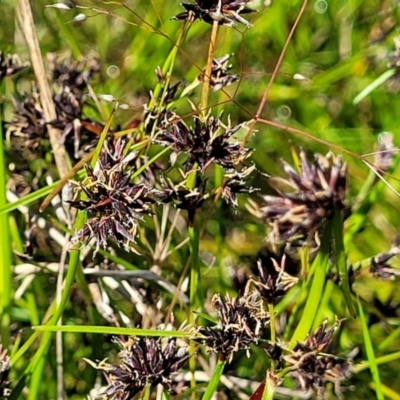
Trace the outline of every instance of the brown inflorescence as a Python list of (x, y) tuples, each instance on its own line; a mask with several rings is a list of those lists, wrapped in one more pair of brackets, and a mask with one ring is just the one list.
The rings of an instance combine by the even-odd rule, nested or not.
[(10, 396), (11, 392), (10, 386), (10, 382), (8, 379), (8, 377), (10, 369), (10, 358), (7, 354), (7, 350), (3, 350), (2, 345), (0, 345), (0, 399), (6, 398)]
[(244, 125), (242, 123), (231, 128), (229, 122), (227, 127), (223, 127), (222, 114), (216, 118), (209, 116), (204, 123), (198, 115), (194, 117), (194, 125), (189, 127), (182, 119), (177, 119), (166, 126), (161, 126), (154, 142), (166, 146), (172, 146), (176, 152), (183, 152), (188, 154), (188, 158), (186, 162), (186, 171), (191, 170), (196, 162), (203, 171), (213, 162), (220, 165), (225, 169), (232, 170), (234, 166), (242, 162), (251, 155), (252, 150), (247, 148), (242, 148), (241, 144), (237, 141), (230, 141), (231, 137)]
[(219, 295), (214, 295), (212, 303), (218, 314), (218, 324), (212, 327), (199, 327), (192, 339), (205, 345), (212, 351), (218, 354), (224, 360), (232, 361), (234, 354), (240, 350), (244, 350), (249, 351), (250, 345), (257, 342), (263, 330), (269, 324), (269, 315), (263, 308), (262, 301), (258, 292), (251, 292), (244, 295), (232, 298), (227, 294), (224, 302)]
[(245, 25), (250, 28), (251, 24), (240, 15), (253, 12), (254, 10), (247, 7), (248, 0), (197, 0), (193, 3), (182, 3), (182, 6), (187, 10), (173, 17), (174, 20), (185, 20), (192, 21), (199, 19), (211, 24), (216, 21), (223, 25), (230, 26), (235, 26), (237, 22)]
[(283, 162), (288, 179), (278, 179), (280, 185), (286, 185), (290, 190), (275, 189), (280, 196), (262, 196), (266, 204), (259, 207), (253, 205), (249, 207), (250, 211), (258, 217), (264, 219), (271, 225), (272, 229), (270, 240), (274, 242), (287, 241), (294, 241), (300, 238), (313, 238), (326, 219), (333, 217), (335, 211), (345, 209), (346, 179), (346, 165), (340, 156), (335, 156), (330, 152), (325, 156), (317, 155), (313, 164), (308, 160), (304, 151), (300, 151), (301, 171), (297, 171), (287, 163)]
[(106, 248), (108, 239), (112, 239), (118, 246), (123, 245), (125, 249), (129, 251), (129, 243), (133, 242), (138, 222), (144, 218), (140, 214), (151, 213), (150, 205), (154, 203), (156, 191), (150, 188), (143, 183), (135, 184), (130, 182), (134, 170), (128, 167), (133, 158), (133, 154), (124, 155), (125, 143), (121, 138), (115, 142), (111, 139), (106, 141), (99, 157), (98, 164), (94, 170), (89, 165), (85, 166), (88, 176), (86, 184), (78, 182), (78, 186), (86, 196), (85, 200), (68, 201), (72, 207), (90, 212), (90, 216), (86, 221), (83, 227), (75, 234), (71, 240), (72, 245), (84, 240), (88, 242), (94, 237), (96, 242), (95, 255), (100, 247)]
[(147, 386), (155, 386), (159, 384), (163, 385), (167, 390), (171, 390), (172, 386), (172, 375), (178, 371), (185, 363), (189, 359), (190, 355), (186, 353), (186, 347), (178, 347), (175, 337), (166, 339), (164, 344), (162, 338), (154, 337), (131, 337), (127, 340), (115, 339), (122, 346), (122, 350), (119, 354), (121, 361), (119, 365), (112, 365), (103, 361), (97, 364), (97, 368), (103, 370), (107, 378), (109, 384), (102, 394), (109, 399), (130, 400)]
[(284, 356), (284, 361), (294, 370), (290, 373), (296, 380), (299, 386), (304, 390), (312, 389), (317, 391), (320, 397), (323, 395), (324, 389), (327, 382), (331, 382), (335, 383), (337, 392), (340, 387), (340, 382), (344, 380), (350, 376), (350, 362), (346, 360), (325, 353), (325, 351), (332, 341), (332, 337), (334, 332), (340, 324), (338, 320), (333, 328), (326, 329), (327, 321), (324, 321), (319, 327), (313, 335), (308, 335), (307, 339), (303, 342), (298, 343), (290, 355)]

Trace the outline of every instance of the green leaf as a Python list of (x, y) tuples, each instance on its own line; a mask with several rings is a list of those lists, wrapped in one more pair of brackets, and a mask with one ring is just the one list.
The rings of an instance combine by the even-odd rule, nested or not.
[(355, 310), (353, 305), (353, 301), (351, 296), (347, 265), (343, 239), (343, 229), (342, 212), (338, 209), (335, 213), (333, 221), (334, 255), (337, 268), (339, 274), (339, 278), (341, 283), (341, 290), (343, 294), (346, 304), (348, 310), (350, 314), (353, 318), (356, 318)]
[(139, 336), (166, 337), (176, 337), (187, 338), (191, 335), (189, 332), (179, 331), (152, 330), (148, 330), (136, 328), (111, 327), (97, 326), (73, 325), (63, 325), (59, 326), (45, 325), (41, 325), (39, 326), (32, 327), (32, 329), (40, 331), (49, 332), (54, 332), (85, 333), (105, 334), (116, 335)]
[(360, 300), (358, 298), (358, 305), (360, 320), (361, 318), (363, 336), (365, 345), (366, 352), (369, 364), (369, 368), (375, 385), (376, 396), (378, 400), (384, 400), (384, 397), (382, 389), (381, 384), (379, 373), (378, 364), (377, 364), (373, 347), (367, 323), (362, 307)]

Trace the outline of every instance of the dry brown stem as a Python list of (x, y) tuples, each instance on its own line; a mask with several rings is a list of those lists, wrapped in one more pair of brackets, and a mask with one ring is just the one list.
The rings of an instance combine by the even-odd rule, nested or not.
[[(41, 101), (46, 122), (54, 121), (57, 117), (53, 100), (43, 60), (41, 53), (35, 25), (29, 0), (18, 0), (17, 7), (17, 16), (18, 22), (21, 28), (28, 46), (31, 60), (39, 88)], [(56, 164), (60, 177), (64, 177), (68, 172), (67, 156), (64, 145), (62, 143), (60, 130), (48, 125), (47, 126), (50, 140)]]

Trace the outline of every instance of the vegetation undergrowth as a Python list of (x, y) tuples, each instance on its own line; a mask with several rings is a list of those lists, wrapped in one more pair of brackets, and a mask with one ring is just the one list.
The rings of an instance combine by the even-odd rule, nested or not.
[(400, 399), (400, 383), (397, 377), (400, 364), (400, 316), (398, 215), (399, 193), (396, 107), (398, 103), (400, 54), (399, 7), (391, 1), (318, 1), (196, 0), (181, 4), (171, 1), (8, 1), (0, 2), (0, 9), (6, 14), (0, 37), (0, 399), (252, 399)]

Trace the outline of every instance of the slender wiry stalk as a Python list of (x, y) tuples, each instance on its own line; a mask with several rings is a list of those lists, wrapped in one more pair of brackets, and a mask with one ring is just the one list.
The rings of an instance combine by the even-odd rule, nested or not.
[[(49, 84), (46, 77), (46, 72), (43, 60), (41, 55), (40, 48), (32, 12), (29, 0), (18, 0), (17, 18), (25, 37), (29, 50), (33, 68), (34, 69), (40, 93), (43, 112), (46, 122), (54, 121), (57, 117), (53, 100)], [(56, 165), (61, 178), (65, 176), (69, 170), (66, 151), (61, 139), (61, 132), (49, 125), (47, 127)]]
[[(9, 217), (7, 213), (0, 215), (0, 224), (1, 228), (0, 239), (0, 264), (0, 310), (1, 328), (0, 330), (2, 343), (6, 349), (9, 345), (10, 329), (10, 318), (9, 311), (11, 300), (11, 284), (12, 280), (11, 271), (11, 246), (9, 228)], [(0, 103), (0, 206), (6, 205), (6, 167), (4, 150), (3, 119), (3, 103)], [(0, 96), (5, 92), (4, 87), (4, 83), (0, 83)]]
[(218, 28), (218, 21), (214, 21), (212, 27), (211, 36), (209, 45), (207, 61), (204, 77), (202, 89), (201, 104), (200, 108), (204, 116), (207, 114), (208, 102), (210, 86), (211, 70), (212, 66), (212, 62), (214, 54), (216, 43)]
[[(198, 216), (195, 214), (193, 226), (189, 227), (189, 232), (191, 255), (190, 289), (190, 299), (191, 311), (196, 310), (200, 307), (201, 303), (200, 301), (201, 297), (199, 293), (199, 287), (200, 267), (199, 252), (200, 230), (200, 222)], [(195, 389), (196, 383), (195, 375), (196, 365), (196, 357), (191, 357), (189, 361), (190, 369), (192, 373), (191, 384), (191, 388), (194, 389), (192, 393), (192, 400), (197, 400)], [(190, 353), (194, 354), (196, 345), (194, 341), (190, 341)], [(195, 321), (195, 315), (192, 311), (189, 318), (189, 321), (192, 325)]]

